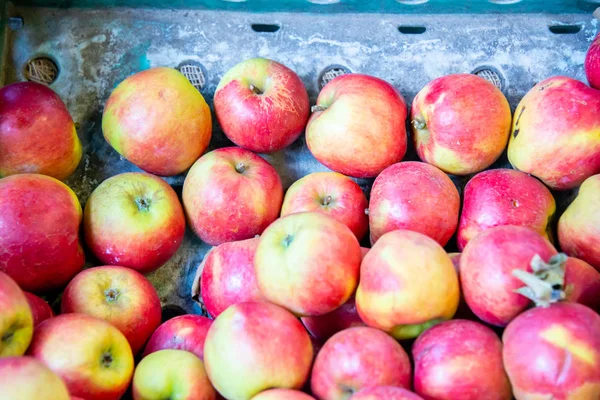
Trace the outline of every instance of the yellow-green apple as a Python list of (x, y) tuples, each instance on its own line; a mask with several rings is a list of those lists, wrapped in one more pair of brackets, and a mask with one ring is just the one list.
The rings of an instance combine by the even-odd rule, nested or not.
[(600, 272), (584, 261), (570, 256), (565, 263), (564, 277), (565, 287), (566, 301), (579, 303), (587, 306), (597, 312), (600, 312), (600, 281)]
[(190, 352), (173, 349), (168, 349), (155, 352), (143, 358), (136, 368), (133, 379), (133, 400), (160, 400), (167, 399), (190, 400), (216, 400), (216, 393), (207, 376), (202, 360)]
[(252, 301), (232, 305), (215, 319), (207, 335), (204, 348), (204, 362), (210, 380), (219, 393), (225, 398), (235, 400), (249, 400), (258, 393), (271, 388), (298, 389), (302, 387), (308, 377), (313, 358), (313, 350), (309, 336), (299, 320), (286, 310), (272, 303)]
[(505, 369), (512, 385), (514, 396), (518, 400), (552, 399), (579, 400), (600, 399), (600, 316), (590, 309), (577, 303), (559, 303), (544, 307), (537, 307), (527, 311), (517, 317), (508, 325), (503, 334), (503, 360)]
[(561, 190), (573, 188), (580, 185), (586, 178), (600, 172), (600, 137), (597, 132), (600, 128), (600, 92), (572, 78), (559, 76), (546, 79), (533, 87), (523, 98), (516, 109), (508, 149), (508, 159), (514, 168), (537, 177), (552, 189)]
[(570, 204), (560, 218), (558, 224), (558, 237), (561, 249), (569, 255), (583, 260), (600, 270), (600, 237), (600, 174), (587, 178), (580, 187), (578, 194), (574, 201)]
[(354, 296), (352, 296), (348, 301), (332, 311), (323, 315), (306, 317), (300, 319), (312, 337), (322, 341), (327, 339), (336, 333), (351, 327), (360, 326), (365, 326), (357, 311)]
[(87, 400), (105, 400), (120, 399), (130, 383), (134, 365), (132, 352), (125, 336), (115, 327), (104, 320), (83, 314), (72, 313), (57, 316), (43, 322), (36, 327), (33, 339), (27, 353), (39, 359), (64, 380), (71, 395), (81, 397)]
[(591, 87), (596, 89), (600, 89), (600, 35), (596, 35), (590, 46), (587, 51), (584, 66), (585, 71), (588, 82)]
[(185, 218), (182, 207), (174, 190), (161, 178), (145, 173), (122, 173), (105, 180), (93, 191), (86, 204), (84, 212), (84, 228), (86, 243), (90, 249), (102, 263), (109, 265), (118, 265), (131, 268), (143, 273), (148, 273), (159, 268), (170, 259), (181, 245), (185, 231)]
[(45, 291), (62, 287), (84, 267), (84, 253), (79, 240), (79, 227), (82, 218), (81, 207), (75, 193), (66, 185), (51, 177), (35, 174), (19, 174), (0, 179), (0, 269), (12, 277), (23, 290), (35, 292)]
[(401, 160), (406, 152), (407, 144), (405, 123), (407, 115), (407, 107), (402, 95), (389, 83), (376, 77), (358, 74), (348, 74), (337, 77), (331, 81), (321, 90), (306, 129), (306, 140), (309, 149), (316, 159), (332, 170), (355, 177), (362, 178), (375, 177), (387, 167)]
[(184, 350), (192, 353), (202, 360), (205, 339), (212, 322), (209, 318), (199, 315), (188, 314), (175, 317), (166, 321), (156, 329), (148, 341), (143, 354), (145, 356), (154, 352), (161, 350), (169, 349)]
[(54, 316), (54, 312), (49, 305), (45, 300), (33, 294), (28, 292), (24, 292), (28, 303), (32, 313), (34, 327), (38, 325), (45, 320), (50, 318)]
[(483, 231), (496, 226), (507, 225), (516, 225), (529, 227), (545, 237), (551, 240), (551, 229), (550, 222), (556, 209), (555, 201), (549, 190), (537, 179), (521, 172), (509, 169), (494, 169), (479, 173), (468, 182), (464, 190), (464, 200), (457, 235), (458, 248), (462, 250), (469, 241)]
[(278, 217), (283, 197), (283, 190), (281, 181), (275, 169), (264, 159), (248, 150), (234, 147), (216, 149), (206, 154), (195, 163), (186, 177), (183, 188), (183, 202), (189, 224), (202, 241), (212, 245), (217, 245), (225, 242), (248, 239), (262, 233), (265, 228)]
[(490, 166), (502, 153), (508, 141), (511, 121), (511, 110), (508, 102), (500, 90), (487, 80), (473, 74), (454, 74), (435, 79), (426, 85), (417, 95), (412, 103), (411, 114), (411, 122), (413, 138), (418, 155), (424, 161), (436, 166), (445, 172), (457, 175), (466, 175), (478, 172)]
[(376, 178), (371, 191), (369, 206), (369, 221), (371, 242), (375, 243), (384, 233), (399, 229), (405, 229), (421, 233), (435, 240), (443, 246), (447, 243), (454, 233), (458, 224), (460, 204), (460, 195), (450, 178), (439, 169), (432, 165), (419, 162), (401, 162), (388, 167)]
[(252, 398), (252, 400), (316, 400), (311, 396), (298, 390), (284, 389), (271, 389), (260, 393)]
[(483, 395), (486, 400), (512, 400), (510, 384), (503, 367), (502, 354), (502, 343), (494, 331), (481, 323), (457, 319), (444, 322), (429, 329), (419, 336), (412, 347), (412, 353), (415, 364), (414, 375), (414, 391), (425, 399), (450, 400), (481, 400)]
[(17, 356), (24, 354), (31, 341), (34, 327), (33, 322), (33, 316), (26, 297), (15, 281), (6, 274), (0, 271), (0, 357)]
[(426, 329), (438, 323), (452, 318), (456, 312), (460, 296), (458, 277), (450, 258), (441, 246), (434, 240), (420, 233), (406, 230), (396, 230), (383, 235), (366, 255), (361, 265), (360, 280), (356, 294), (356, 304), (359, 315), (367, 325), (386, 331), (396, 338), (401, 339), (414, 338)]
[(362, 255), (358, 241), (350, 229), (333, 218), (318, 212), (301, 212), (284, 217), (276, 221), (266, 229), (260, 239), (256, 250), (254, 263), (258, 287), (265, 298), (269, 301), (282, 306), (299, 316), (314, 316), (326, 314), (336, 309), (348, 300), (356, 288)]
[(101, 266), (83, 270), (70, 282), (63, 293), (61, 304), (61, 313), (82, 313), (105, 320), (120, 330), (127, 339), (134, 355), (138, 353), (152, 334), (161, 323), (161, 303), (155, 288), (144, 276), (132, 269), (118, 266)]
[(294, 213), (312, 211), (321, 212), (330, 216), (349, 227), (359, 241), (364, 236), (368, 228), (368, 217), (366, 213), (368, 202), (360, 186), (348, 177), (335, 172), (317, 172), (308, 175), (293, 183), (286, 192), (281, 210), (281, 217)]
[(254, 266), (254, 257), (259, 239), (253, 238), (240, 241), (223, 243), (211, 249), (205, 256), (197, 271), (192, 290), (193, 296), (199, 296), (208, 314), (214, 318), (230, 306), (237, 303), (254, 300), (264, 300), (258, 288)]
[(235, 65), (221, 79), (216, 89), (214, 97), (214, 108), (219, 123), (227, 137), (237, 145), (258, 153), (271, 153), (285, 148), (297, 139), (304, 130), (310, 111), (309, 99), (306, 88), (297, 74), (286, 66), (275, 61), (263, 58), (252, 58)]
[(45, 365), (41, 361), (29, 356), (23, 356), (21, 357), (12, 357), (0, 358), (0, 398), (8, 400), (72, 400), (65, 384), (62, 380)]
[(317, 355), (311, 374), (311, 385), (312, 393), (321, 400), (346, 400), (354, 393), (366, 387), (379, 386), (396, 386), (410, 389), (411, 367), (408, 356), (402, 347), (391, 337), (382, 331), (368, 327), (355, 327), (338, 332), (327, 341)]
[(0, 154), (0, 177), (22, 173), (37, 173), (51, 176), (58, 179), (65, 179), (75, 170), (79, 163), (82, 155), (82, 146), (75, 129), (73, 121), (65, 105), (57, 94), (47, 86), (32, 82), (18, 82), (6, 86), (0, 89)]
[(377, 386), (373, 387), (368, 387), (358, 392), (348, 399), (350, 400), (423, 400), (423, 398), (414, 393), (402, 388), (391, 386)]
[(205, 151), (211, 139), (212, 125), (210, 110), (203, 97), (184, 75), (172, 68), (160, 67), (139, 72), (127, 78), (116, 87), (107, 101), (102, 118), (102, 128), (105, 139), (121, 155), (144, 171), (163, 176), (176, 175), (188, 169)]

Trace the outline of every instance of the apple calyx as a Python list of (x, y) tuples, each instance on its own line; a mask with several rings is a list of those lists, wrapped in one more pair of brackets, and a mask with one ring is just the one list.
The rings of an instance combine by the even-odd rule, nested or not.
[(260, 95), (264, 94), (264, 92), (259, 88), (252, 84), (249, 85), (250, 90), (252, 90), (255, 94)]
[(286, 248), (288, 248), (292, 242), (294, 238), (294, 236), (290, 234), (286, 235), (282, 242), (283, 246)]
[(527, 285), (514, 291), (521, 294), (534, 302), (536, 306), (547, 307), (551, 304), (565, 299), (571, 288), (565, 286), (564, 278), (565, 274), (565, 265), (568, 258), (565, 253), (560, 253), (551, 257), (546, 264), (537, 253), (532, 259), (530, 264), (532, 268), (533, 273), (518, 269), (512, 271), (513, 275)]
[(328, 206), (332, 203), (333, 199), (331, 195), (327, 195), (326, 197), (322, 198), (321, 203), (324, 206)]
[(311, 112), (321, 112), (327, 110), (328, 108), (327, 106), (319, 105), (315, 105), (311, 107)]
[(235, 167), (236, 172), (240, 173), (241, 174), (245, 172), (248, 168), (248, 166), (242, 162), (239, 162)]
[(113, 361), (112, 354), (109, 352), (111, 351), (107, 351), (103, 353), (101, 357), (101, 363), (103, 367), (108, 368), (109, 368)]
[(119, 297), (121, 293), (120, 292), (119, 290), (110, 288), (112, 289), (109, 289), (104, 292), (106, 299), (109, 303), (115, 302)]
[(152, 202), (151, 199), (143, 197), (138, 197), (134, 199), (139, 211), (145, 212), (149, 211)]
[(421, 118), (417, 117), (411, 121), (412, 126), (417, 130), (423, 130), (427, 128), (427, 125), (425, 121)]

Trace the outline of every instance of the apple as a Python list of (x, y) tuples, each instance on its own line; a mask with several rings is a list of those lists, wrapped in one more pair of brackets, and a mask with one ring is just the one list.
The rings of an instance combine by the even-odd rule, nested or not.
[(349, 228), (331, 217), (319, 212), (303, 212), (289, 215), (276, 221), (268, 227), (260, 238), (256, 251), (254, 263), (258, 287), (266, 300), (284, 307), (299, 316), (316, 316), (326, 314), (341, 306), (350, 298), (357, 286), (362, 255), (359, 243)]
[(215, 319), (207, 335), (204, 348), (204, 362), (209, 379), (221, 395), (228, 399), (249, 400), (258, 393), (271, 388), (298, 389), (302, 387), (309, 374), (313, 357), (313, 350), (309, 336), (299, 320), (286, 310), (272, 303), (252, 301), (232, 305)]
[(132, 376), (134, 363), (132, 353), (126, 338), (117, 328), (105, 321), (88, 315), (74, 313), (56, 316), (41, 323), (36, 329), (28, 353), (40, 360), (64, 380), (71, 395), (77, 396), (90, 400), (109, 400), (121, 398), (129, 385)]
[(348, 301), (329, 313), (317, 316), (305, 317), (301, 318), (301, 320), (311, 336), (319, 340), (325, 340), (338, 332), (351, 327), (360, 326), (365, 326), (357, 311), (354, 296), (352, 296)]
[(278, 217), (283, 197), (283, 190), (280, 178), (274, 168), (265, 160), (248, 150), (234, 147), (216, 149), (204, 155), (192, 167), (186, 177), (183, 188), (183, 202), (189, 224), (201, 240), (211, 245), (217, 245), (225, 242), (248, 239), (261, 234), (266, 227)]
[(458, 247), (461, 251), (469, 241), (483, 231), (494, 226), (507, 225), (516, 225), (529, 227), (545, 237), (551, 240), (551, 229), (550, 222), (556, 209), (555, 201), (549, 190), (537, 179), (521, 172), (509, 169), (494, 169), (479, 173), (468, 182), (464, 190), (464, 201), (457, 234)]
[(483, 393), (486, 400), (512, 400), (510, 384), (503, 367), (501, 341), (493, 330), (477, 322), (458, 319), (444, 322), (429, 329), (417, 338), (412, 348), (412, 353), (415, 364), (414, 379), (414, 388), (416, 393), (426, 399), (449, 400), (481, 400)]
[(136, 368), (133, 379), (133, 396), (134, 400), (176, 399), (181, 400), (216, 400), (216, 391), (212, 386), (206, 374), (203, 362), (196, 356), (188, 351), (168, 349), (155, 352), (143, 358)]
[(453, 317), (458, 307), (460, 296), (458, 277), (450, 258), (441, 246), (434, 240), (420, 233), (406, 230), (397, 230), (385, 234), (378, 240), (365, 257), (361, 265), (360, 280), (356, 294), (356, 307), (361, 318), (367, 325), (383, 330), (398, 339), (407, 339), (416, 337), (429, 327)]
[(271, 389), (260, 393), (252, 398), (252, 400), (315, 400), (313, 397), (300, 391), (287, 389)]
[(3, 310), (0, 314), (0, 357), (17, 356), (24, 354), (31, 341), (34, 327), (33, 322), (33, 316), (26, 297), (24, 293), (10, 276), (0, 271), (0, 310)]
[(54, 316), (54, 312), (49, 305), (45, 300), (33, 294), (28, 292), (23, 292), (26, 298), (29, 306), (31, 310), (33, 319), (33, 325), (34, 327), (38, 325), (45, 320), (50, 318)]
[(443, 246), (447, 243), (454, 233), (458, 224), (460, 204), (460, 195), (450, 178), (439, 169), (431, 165), (419, 162), (401, 162), (388, 167), (376, 178), (371, 191), (369, 206), (369, 220), (371, 243), (375, 243), (384, 233), (399, 229), (406, 229), (421, 233), (432, 238)]
[(168, 176), (176, 175), (185, 171), (198, 159), (207, 148), (211, 138), (212, 126), (210, 109), (200, 93), (183, 74), (173, 68), (159, 67), (139, 72), (127, 78), (114, 89), (106, 103), (102, 118), (102, 127), (104, 138), (122, 156), (143, 170), (157, 175)]
[(513, 388), (514, 395), (517, 400), (534, 399), (600, 399), (600, 316), (590, 309), (582, 305), (574, 303), (559, 303), (544, 307), (536, 307), (518, 316), (508, 325), (503, 334), (503, 359), (505, 368)]
[(456, 175), (466, 175), (478, 172), (490, 166), (499, 158), (507, 144), (511, 121), (511, 110), (508, 102), (500, 90), (490, 82), (476, 75), (470, 74), (452, 74), (431, 81), (419, 92), (412, 103), (411, 120), (413, 139), (418, 154), (421, 160), (434, 165), (445, 172)]
[(185, 231), (185, 219), (182, 207), (174, 190), (161, 178), (145, 173), (122, 173), (106, 179), (93, 191), (86, 204), (84, 212), (84, 228), (86, 243), (90, 249), (101, 262), (107, 265), (117, 265), (134, 269), (141, 273), (148, 273), (159, 268), (171, 258), (181, 245)]
[(508, 159), (514, 168), (537, 177), (552, 189), (559, 190), (571, 189), (577, 187), (589, 176), (600, 173), (600, 140), (597, 140), (597, 132), (600, 128), (600, 93), (581, 82), (568, 77), (559, 76), (547, 79), (537, 84), (523, 97), (515, 111), (512, 132), (508, 147)]
[(75, 193), (66, 185), (51, 177), (35, 174), (19, 174), (0, 179), (0, 244), (0, 270), (12, 277), (23, 290), (35, 292), (46, 291), (63, 287), (75, 275), (84, 267), (84, 253), (79, 241), (79, 226), (81, 222), (81, 207)]
[(214, 105), (216, 116), (226, 136), (237, 145), (258, 153), (269, 153), (281, 150), (291, 144), (302, 134), (308, 118), (310, 110), (308, 94), (302, 81), (294, 71), (275, 61), (263, 58), (252, 58), (235, 65), (221, 79), (216, 89), (214, 97)]
[(390, 386), (377, 386), (373, 387), (368, 387), (358, 392), (348, 399), (350, 400), (423, 400), (421, 397), (414, 393), (402, 388)]
[(566, 261), (564, 275), (566, 297), (565, 298), (566, 301), (575, 302), (585, 305), (597, 312), (600, 312), (600, 281), (600, 273), (589, 264), (582, 260), (570, 256)]
[(389, 166), (402, 160), (406, 152), (407, 144), (405, 123), (407, 115), (407, 107), (402, 95), (388, 82), (372, 76), (357, 74), (346, 74), (333, 79), (321, 90), (306, 129), (306, 140), (309, 149), (316, 159), (329, 168), (342, 174), (360, 178), (375, 177)]
[(69, 283), (63, 294), (61, 304), (61, 313), (82, 313), (105, 320), (120, 330), (127, 339), (134, 355), (138, 353), (152, 334), (161, 323), (161, 303), (155, 288), (144, 276), (132, 269), (118, 266), (101, 266), (83, 270)]
[(33, 82), (18, 82), (0, 88), (0, 163), (0, 177), (23, 173), (37, 173), (51, 176), (61, 180), (65, 179), (74, 172), (80, 161), (82, 154), (82, 147), (70, 114), (65, 105), (57, 94), (47, 86)]
[(73, 399), (70, 395), (64, 382), (46, 366), (38, 360), (32, 357), (26, 356), (20, 357), (10, 357), (0, 358), (0, 393), (3, 399), (10, 400), (68, 400)]
[(175, 317), (166, 321), (156, 329), (148, 341), (143, 354), (144, 357), (159, 350), (171, 349), (184, 350), (192, 353), (203, 361), (203, 351), (205, 339), (212, 322), (209, 318), (199, 315), (188, 314)]
[(410, 389), (411, 367), (408, 356), (402, 347), (391, 337), (379, 330), (368, 327), (353, 327), (337, 333), (327, 341), (317, 355), (313, 368), (311, 378), (311, 388), (314, 395), (321, 400), (345, 400), (354, 393), (366, 387), (381, 386), (396, 386)]
[(588, 82), (591, 87), (596, 89), (600, 89), (600, 52), (599, 54), (600, 46), (600, 35), (596, 35), (590, 46), (587, 51), (585, 60), (584, 64), (585, 72)]

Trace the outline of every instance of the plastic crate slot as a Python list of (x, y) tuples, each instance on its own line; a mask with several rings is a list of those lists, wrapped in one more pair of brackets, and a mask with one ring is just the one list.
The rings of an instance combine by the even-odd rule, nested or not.
[(253, 31), (260, 33), (272, 33), (277, 32), (280, 28), (280, 26), (276, 24), (252, 24), (251, 27)]
[(58, 64), (54, 60), (47, 56), (36, 56), (38, 57), (31, 58), (25, 65), (23, 69), (23, 74), (26, 80), (29, 81), (49, 85), (55, 82), (59, 74), (59, 69)]
[(422, 34), (426, 32), (426, 27), (424, 26), (408, 26), (400, 25), (402, 26), (398, 26), (398, 31), (403, 34)]
[(581, 25), (577, 24), (556, 24), (554, 25), (550, 25), (549, 28), (550, 32), (554, 33), (555, 34), (575, 34), (581, 31), (582, 27)]
[(196, 89), (200, 91), (204, 86), (206, 82), (206, 75), (204, 67), (200, 63), (196, 61), (190, 60), (182, 61), (177, 68), (190, 82)]

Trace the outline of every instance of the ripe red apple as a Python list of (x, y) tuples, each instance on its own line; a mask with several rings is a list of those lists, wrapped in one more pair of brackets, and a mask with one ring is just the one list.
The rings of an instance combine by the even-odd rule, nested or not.
[(24, 354), (31, 341), (34, 327), (33, 322), (33, 316), (26, 297), (24, 293), (10, 276), (0, 271), (0, 357), (17, 356)]
[(507, 144), (511, 121), (510, 105), (500, 90), (487, 80), (472, 74), (453, 74), (436, 79), (426, 85), (417, 95), (412, 103), (411, 120), (413, 138), (419, 157), (424, 161), (436, 166), (445, 172), (457, 175), (466, 175), (478, 172), (490, 166), (502, 153)]
[(587, 51), (585, 60), (584, 65), (586, 75), (588, 82), (591, 87), (596, 89), (600, 89), (600, 35), (596, 35), (590, 46)]
[(287, 389), (271, 389), (260, 393), (252, 398), (252, 400), (315, 400), (313, 397), (300, 391)]
[(468, 182), (464, 191), (464, 201), (457, 236), (458, 246), (461, 251), (467, 243), (481, 232), (491, 227), (503, 225), (516, 225), (529, 227), (550, 240), (551, 233), (549, 223), (556, 209), (555, 201), (549, 190), (538, 180), (524, 173), (509, 169), (495, 169), (479, 173)]
[(265, 228), (278, 217), (283, 197), (283, 190), (281, 181), (275, 169), (266, 161), (250, 151), (234, 147), (216, 149), (206, 154), (195, 163), (186, 177), (183, 188), (183, 201), (189, 224), (202, 241), (212, 245), (217, 245), (225, 242), (248, 239), (262, 233)]
[(600, 273), (589, 264), (582, 260), (570, 256), (565, 263), (564, 282), (565, 280), (566, 301), (575, 302), (585, 305), (597, 312), (600, 312)]
[(0, 179), (0, 244), (0, 269), (12, 277), (23, 290), (37, 292), (60, 288), (67, 284), (69, 280), (81, 270), (84, 264), (84, 253), (79, 241), (79, 226), (81, 222), (81, 207), (75, 193), (63, 183), (51, 177), (34, 174), (19, 174)]
[(511, 387), (503, 367), (502, 356), (502, 345), (500, 340), (493, 330), (479, 323), (466, 320), (453, 320), (444, 322), (429, 329), (418, 337), (412, 348), (412, 353), (415, 364), (414, 379), (414, 391), (425, 399), (448, 400), (481, 400), (484, 396), (486, 400), (512, 400)]
[(287, 67), (275, 61), (263, 58), (252, 58), (237, 64), (224, 75), (216, 89), (214, 97), (214, 106), (217, 119), (227, 137), (237, 145), (258, 153), (269, 153), (281, 150), (296, 140), (304, 130), (310, 111), (308, 95), (303, 83), (296, 73)]
[(356, 288), (362, 255), (359, 244), (356, 238), (347, 226), (324, 214), (316, 212), (303, 212), (289, 215), (276, 221), (265, 230), (259, 241), (254, 262), (257, 281), (260, 291), (267, 300), (284, 307), (299, 316), (314, 316), (326, 314), (336, 309), (348, 300)]
[(316, 159), (329, 168), (342, 174), (360, 178), (374, 177), (390, 165), (400, 161), (405, 155), (407, 146), (405, 121), (407, 114), (406, 104), (401, 94), (390, 83), (375, 77), (358, 74), (347, 74), (334, 78), (321, 90), (306, 129), (306, 140), (309, 149)]
[(359, 240), (364, 236), (368, 228), (368, 217), (366, 213), (368, 202), (360, 186), (344, 175), (334, 172), (317, 172), (308, 175), (293, 183), (287, 191), (284, 198), (281, 213), (282, 217), (299, 212), (312, 211), (321, 212), (330, 216), (349, 227)]
[(148, 273), (159, 268), (170, 259), (180, 246), (185, 232), (185, 219), (182, 207), (174, 190), (161, 178), (145, 173), (124, 173), (109, 178), (103, 182), (93, 191), (86, 204), (84, 214), (84, 231), (87, 245), (101, 262), (108, 265), (118, 265), (131, 268), (143, 273)]
[(348, 301), (331, 312), (321, 315), (301, 318), (301, 320), (311, 336), (319, 340), (325, 340), (338, 332), (351, 327), (360, 326), (365, 326), (357, 311), (354, 296), (352, 296)]
[[(471, 311), (465, 301), (463, 293), (461, 291), (460, 297), (459, 304), (456, 312), (453, 319), (464, 319), (477, 321), (478, 319), (476, 315)], [(459, 277), (459, 284), (460, 282), (460, 261), (461, 253), (448, 253), (448, 254)]]
[(392, 338), (382, 331), (367, 327), (353, 327), (337, 333), (328, 340), (317, 355), (313, 368), (311, 378), (311, 388), (314, 395), (321, 400), (344, 400), (363, 388), (386, 385), (410, 388), (411, 368), (409, 359), (403, 348)]
[(527, 311), (517, 317), (508, 325), (503, 334), (503, 355), (504, 365), (517, 400), (532, 399), (568, 399), (575, 400), (596, 399), (600, 398), (600, 316), (587, 307), (574, 303), (560, 303), (545, 307), (537, 307)]
[(204, 360), (206, 369), (211, 382), (223, 397), (230, 399), (248, 400), (260, 392), (272, 388), (300, 389), (309, 375), (313, 357), (313, 351), (310, 339), (300, 321), (283, 308), (270, 303), (251, 301), (237, 304), (230, 307), (216, 318), (208, 332), (204, 348)]
[(36, 327), (33, 339), (27, 353), (40, 360), (64, 380), (71, 395), (77, 396), (90, 400), (105, 400), (120, 399), (129, 385), (133, 371), (133, 358), (131, 350), (126, 338), (117, 328), (103, 320), (83, 314), (65, 314), (46, 320)]
[(350, 400), (423, 400), (420, 396), (405, 389), (391, 386), (377, 386), (375, 387), (368, 387), (358, 392), (348, 399)]
[(366, 255), (361, 265), (360, 280), (356, 294), (356, 303), (358, 312), (362, 320), (368, 325), (385, 331), (399, 339), (414, 338), (431, 326), (453, 317), (458, 307), (460, 295), (458, 277), (450, 258), (441, 246), (432, 239), (422, 234), (406, 230), (396, 230), (383, 235)]
[(120, 330), (129, 342), (133, 354), (137, 354), (161, 322), (161, 305), (157, 292), (150, 282), (141, 274), (131, 269), (118, 266), (101, 266), (87, 269), (79, 273), (68, 285), (63, 294), (61, 305), (61, 313), (82, 313), (105, 320)]
[(133, 399), (138, 400), (172, 399), (185, 400), (216, 400), (216, 391), (212, 386), (206, 374), (203, 362), (193, 354), (186, 351), (169, 349), (161, 350), (144, 357), (136, 367), (132, 383)]
[(193, 296), (200, 296), (207, 313), (214, 318), (230, 306), (242, 302), (256, 300), (264, 300), (256, 281), (256, 276), (254, 268), (254, 257), (259, 239), (254, 238), (235, 242), (227, 242), (213, 248), (207, 253), (198, 269), (192, 289)]
[(589, 176), (600, 173), (600, 142), (597, 138), (597, 133), (600, 128), (600, 92), (574, 79), (559, 76), (547, 79), (534, 86), (521, 100), (516, 110), (508, 150), (508, 158), (514, 168), (537, 177), (552, 189), (561, 190), (577, 187)]
[(28, 292), (24, 292), (29, 306), (31, 310), (33, 319), (33, 325), (34, 327), (38, 325), (45, 320), (50, 318), (54, 316), (54, 312), (49, 305), (45, 300), (33, 294)]
[(212, 323), (210, 319), (200, 315), (194, 315), (190, 314), (175, 317), (166, 321), (156, 329), (148, 341), (143, 354), (144, 358), (147, 355), (160, 350), (169, 349), (185, 350), (192, 353), (202, 360), (204, 344), (207, 333)]
[(22, 173), (37, 173), (51, 176), (58, 179), (65, 179), (74, 172), (80, 161), (82, 154), (82, 148), (70, 114), (65, 105), (57, 94), (47, 86), (32, 82), (18, 82), (0, 88), (0, 148), (0, 177)]
[(106, 103), (102, 119), (102, 128), (105, 140), (121, 155), (144, 171), (163, 176), (176, 175), (188, 169), (205, 151), (211, 139), (212, 125), (210, 110), (203, 97), (184, 75), (172, 68), (160, 67), (139, 72), (127, 78), (114, 89)]
[(22, 357), (10, 357), (0, 358), (0, 395), (2, 399), (11, 400), (72, 400), (64, 382), (46, 366), (42, 362), (32, 357), (24, 356)]
[(401, 162), (388, 167), (376, 179), (372, 187), (369, 205), (369, 221), (371, 242), (375, 243), (384, 233), (399, 229), (405, 229), (421, 233), (432, 238), (443, 246), (447, 243), (454, 233), (458, 223), (460, 204), (460, 195), (450, 178), (439, 169), (431, 165), (419, 162)]

